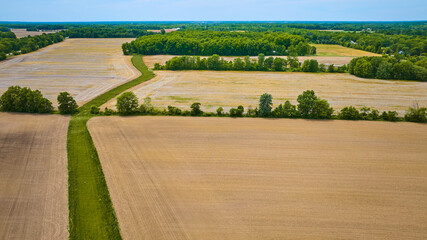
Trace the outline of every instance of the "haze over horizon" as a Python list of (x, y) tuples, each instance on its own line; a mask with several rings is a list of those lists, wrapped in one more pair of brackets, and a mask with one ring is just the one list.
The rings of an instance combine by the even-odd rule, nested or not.
[(427, 1), (421, 0), (407, 0), (403, 9), (401, 1), (395, 0), (389, 1), (385, 0), (371, 1), (366, 0), (352, 1), (328, 0), (241, 0), (233, 1), (219, 0), (215, 1), (189, 0), (92, 0), (88, 1), (80, 0), (41, 0), (37, 1), (25, 0), (5, 1), (2, 6), (10, 11), (1, 12), (0, 21), (52, 22), (95, 21), (413, 21), (426, 20)]

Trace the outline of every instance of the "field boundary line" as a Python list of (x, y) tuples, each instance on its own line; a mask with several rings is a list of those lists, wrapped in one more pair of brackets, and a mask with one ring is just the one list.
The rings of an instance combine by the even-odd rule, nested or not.
[(127, 90), (154, 77), (154, 73), (147, 68), (142, 59), (142, 55), (134, 55), (131, 60), (133, 65), (141, 72), (140, 76), (130, 81), (116, 87), (96, 97), (79, 108), (79, 113), (73, 116), (69, 124), (67, 136), (68, 178), (69, 228), (69, 239), (122, 239), (119, 226), (99, 159), (98, 154), (87, 126), (88, 120), (96, 115), (90, 114), (90, 108), (94, 105), (98, 107)]

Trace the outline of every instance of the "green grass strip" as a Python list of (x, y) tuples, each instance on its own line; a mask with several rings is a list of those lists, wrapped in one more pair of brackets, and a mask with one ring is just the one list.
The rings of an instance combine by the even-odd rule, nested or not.
[(73, 116), (69, 124), (67, 140), (69, 187), (69, 227), (70, 239), (122, 239), (117, 219), (112, 204), (107, 185), (104, 176), (97, 152), (87, 126), (87, 121), (91, 118), (90, 109), (92, 105), (100, 106), (124, 91), (148, 80), (155, 76), (144, 64), (140, 55), (135, 55), (132, 59), (132, 63), (143, 75), (131, 81), (117, 87), (95, 98), (81, 107), (79, 113)]

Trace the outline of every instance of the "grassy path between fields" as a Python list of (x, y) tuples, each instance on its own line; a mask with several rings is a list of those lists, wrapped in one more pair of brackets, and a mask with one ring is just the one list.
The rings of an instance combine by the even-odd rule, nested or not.
[(143, 74), (135, 79), (117, 87), (97, 97), (79, 108), (79, 113), (73, 116), (69, 124), (67, 140), (68, 163), (69, 185), (69, 227), (70, 239), (122, 239), (117, 219), (112, 204), (98, 155), (92, 139), (86, 124), (89, 119), (95, 115), (90, 115), (90, 106), (95, 105), (99, 107), (111, 99), (128, 89), (153, 78), (154, 74), (146, 66), (143, 62), (141, 55), (136, 55), (132, 57), (132, 64)]

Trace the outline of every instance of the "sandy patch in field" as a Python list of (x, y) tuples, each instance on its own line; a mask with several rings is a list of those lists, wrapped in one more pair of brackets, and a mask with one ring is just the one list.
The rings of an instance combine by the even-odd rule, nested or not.
[[(214, 112), (220, 106), (227, 110), (232, 107), (242, 105), (246, 108), (250, 106), (254, 108), (258, 106), (260, 96), (266, 92), (272, 94), (274, 106), (285, 102), (285, 100), (290, 100), (293, 104), (297, 104), (296, 100), (298, 95), (309, 89), (314, 90), (318, 96), (329, 101), (332, 107), (339, 110), (346, 106), (352, 105), (360, 108), (364, 106), (373, 107), (382, 111), (389, 110), (398, 111), (401, 115), (417, 101), (422, 106), (427, 106), (427, 83), (408, 81), (395, 81), (368, 79), (359, 78), (349, 74), (308, 73), (252, 72), (214, 71), (156, 71), (156, 77), (148, 82), (130, 89), (137, 95), (142, 102), (143, 98), (148, 97), (152, 98), (152, 104), (158, 107), (166, 107), (170, 105), (186, 109), (194, 102), (200, 102), (205, 110)], [(103, 106), (114, 107), (117, 100), (113, 99)]]
[(138, 70), (134, 68), (131, 62), (131, 56), (124, 56), (121, 49), (121, 44), (132, 39), (68, 39), (63, 42), (52, 45), (35, 52), (14, 57), (0, 63), (0, 95), (11, 85), (17, 85), (29, 87), (33, 89), (39, 89), (43, 94), (55, 104), (57, 96), (60, 92), (65, 91), (69, 92), (80, 105), (116, 86), (135, 78), (140, 74)]
[[(336, 66), (342, 66), (342, 65), (350, 63), (350, 62), (353, 58), (353, 57), (325, 56), (301, 56), (297, 58), (300, 62), (304, 62), (304, 61), (309, 59), (313, 59), (317, 60), (320, 64), (324, 64), (328, 66), (332, 64)], [(169, 60), (173, 57), (178, 55), (146, 55), (148, 56), (144, 56), (144, 63), (150, 68), (154, 68), (154, 63), (159, 63), (163, 65)], [(231, 61), (238, 57), (228, 57), (224, 56), (226, 57), (221, 57), (228, 61)], [(287, 56), (273, 56), (276, 57), (280, 57), (286, 59), (287, 59)], [(256, 56), (252, 56), (251, 59), (257, 59), (258, 57)], [(208, 57), (201, 56), (201, 58), (206, 58)], [(243, 60), (245, 58), (243, 57), (239, 57)]]
[(20, 114), (0, 113), (0, 235), (0, 239), (68, 239), (68, 185), (66, 139), (69, 117), (53, 115)]
[(98, 152), (124, 239), (353, 239), (424, 239), (427, 235), (427, 151), (425, 147), (427, 140), (427, 125), (408, 123), (288, 120), (170, 117), (98, 117), (90, 120), (88, 125)]
[(28, 35), (32, 36), (36, 36), (41, 35), (45, 33), (46, 34), (55, 33), (60, 31), (62, 30), (58, 30), (42, 31), (28, 31), (25, 29), (11, 29), (11, 30), (17, 37), (18, 38), (27, 37)]

